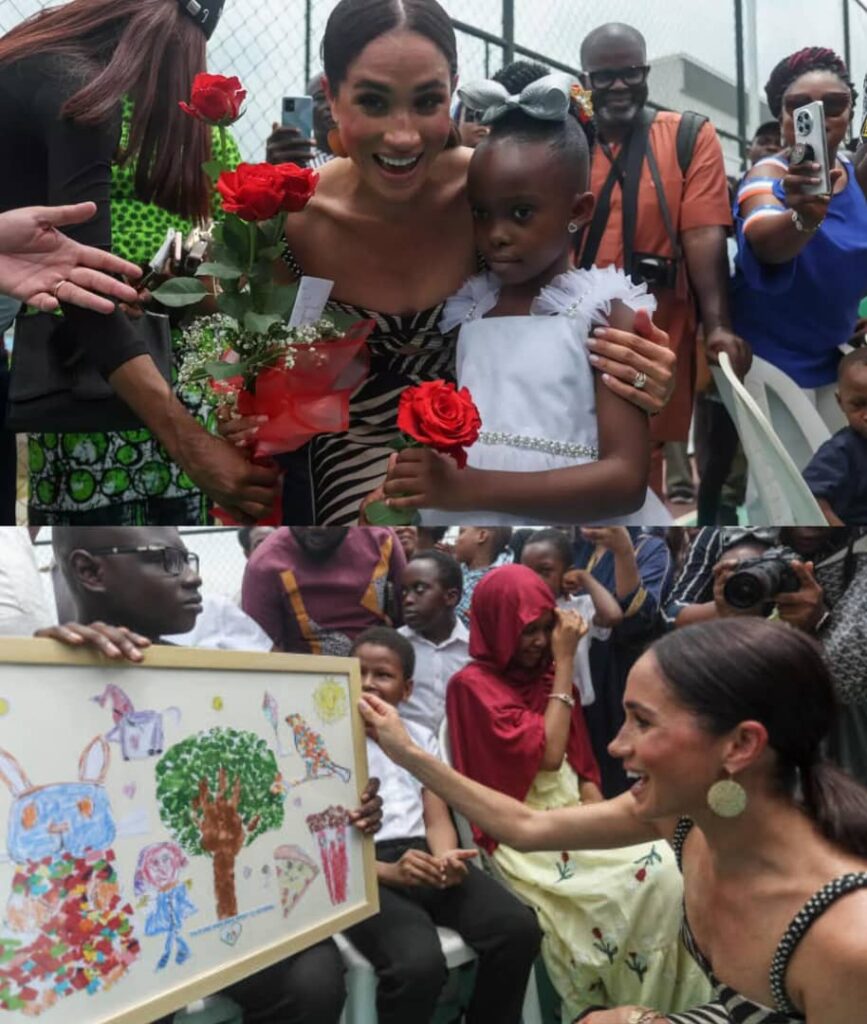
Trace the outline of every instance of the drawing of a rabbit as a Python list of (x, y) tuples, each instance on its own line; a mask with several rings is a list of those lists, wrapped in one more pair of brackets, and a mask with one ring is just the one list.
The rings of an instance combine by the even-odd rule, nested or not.
[(79, 780), (34, 787), (14, 756), (0, 748), (0, 779), (14, 796), (8, 819), (6, 843), (16, 868), (5, 910), (5, 927), (15, 935), (0, 935), (0, 1008), (35, 1016), (81, 989), (92, 995), (110, 987), (124, 975), (141, 950), (133, 935), (132, 906), (122, 903), (112, 848), (116, 832), (111, 807), (103, 784), (111, 758), (107, 741), (98, 736), (85, 748), (79, 761)]

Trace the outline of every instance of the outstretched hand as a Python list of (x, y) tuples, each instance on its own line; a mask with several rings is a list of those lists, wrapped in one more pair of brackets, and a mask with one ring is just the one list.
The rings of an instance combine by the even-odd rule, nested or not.
[(108, 252), (76, 242), (56, 229), (82, 223), (92, 218), (96, 212), (96, 203), (87, 202), (68, 206), (19, 208), (0, 214), (0, 291), (46, 312), (52, 312), (59, 308), (59, 300), (104, 314), (111, 314), (116, 308), (111, 298), (130, 303), (138, 302), (136, 289), (108, 275), (121, 273), (134, 280), (142, 274), (139, 267)]

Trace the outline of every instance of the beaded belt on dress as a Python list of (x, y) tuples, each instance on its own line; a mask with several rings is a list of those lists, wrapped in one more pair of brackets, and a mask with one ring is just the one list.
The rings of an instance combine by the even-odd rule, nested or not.
[(477, 443), (489, 445), (501, 445), (523, 449), (539, 451), (559, 456), (588, 458), (598, 460), (598, 449), (594, 447), (572, 442), (564, 442), (501, 432), (480, 432)]

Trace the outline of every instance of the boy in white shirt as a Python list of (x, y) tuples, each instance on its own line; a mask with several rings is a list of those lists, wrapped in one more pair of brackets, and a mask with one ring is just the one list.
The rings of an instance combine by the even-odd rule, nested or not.
[[(455, 929), (479, 956), (473, 997), (465, 1017), (467, 1024), (519, 1024), (528, 976), (542, 940), (534, 913), (489, 876), (467, 864), (477, 851), (461, 850), (447, 805), (401, 768), (391, 762), (374, 741), (367, 739), (368, 770), (380, 778), (384, 820), (376, 842), (377, 873), (380, 886), (380, 914), (348, 929), (345, 935), (373, 965), (378, 975), (377, 1016), (379, 1024), (424, 1024), (430, 1020), (448, 973), (435, 926), (442, 925)], [(411, 643), (394, 629), (376, 626), (356, 637), (351, 653), (360, 659), (363, 690), (397, 707), (411, 695), (414, 655)], [(438, 744), (432, 732), (414, 721), (406, 724), (415, 742), (439, 757)]]
[(401, 709), (401, 716), (407, 720), (420, 723), (438, 735), (445, 712), (446, 687), (451, 677), (469, 662), (469, 631), (455, 611), (462, 595), (462, 573), (460, 564), (452, 557), (440, 551), (431, 549), (416, 553), (410, 558), (402, 578), (402, 608), (405, 625), (398, 631), (411, 642), (415, 655), (414, 683), (412, 693)]

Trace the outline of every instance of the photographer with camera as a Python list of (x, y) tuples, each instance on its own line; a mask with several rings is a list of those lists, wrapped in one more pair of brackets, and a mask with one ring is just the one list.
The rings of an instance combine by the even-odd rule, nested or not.
[[(678, 359), (678, 381), (673, 399), (651, 426), (656, 448), (650, 485), (661, 494), (661, 452), (663, 442), (686, 442), (692, 413), (696, 370), (696, 338), (700, 322), (710, 362), (715, 363), (719, 352), (726, 350), (741, 377), (750, 368), (750, 347), (732, 331), (728, 306), (728, 265), (725, 234), (731, 219), (722, 151), (712, 125), (697, 114), (648, 110), (648, 66), (644, 36), (631, 26), (613, 23), (595, 29), (582, 41), (581, 56), (585, 85), (591, 89), (598, 134), (592, 162), (591, 189), (598, 203), (590, 227), (578, 237), (577, 256), (581, 267), (616, 265), (647, 284), (659, 303), (655, 319), (669, 335)], [(639, 375), (634, 386), (643, 386)]]
[[(782, 59), (773, 70), (765, 88), (770, 109), (779, 120), (785, 149), (780, 153), (757, 162), (741, 184), (735, 203), (738, 249), (732, 292), (732, 312), (735, 329), (748, 339), (756, 354), (790, 376), (824, 419), (832, 433), (846, 425), (835, 396), (840, 346), (849, 342), (858, 321), (858, 306), (867, 289), (867, 202), (864, 190), (867, 165), (857, 171), (843, 148), (851, 128), (856, 93), (844, 61), (829, 48), (809, 47)], [(793, 415), (789, 423), (775, 414), (774, 428), (799, 469), (803, 469), (812, 454)]]

